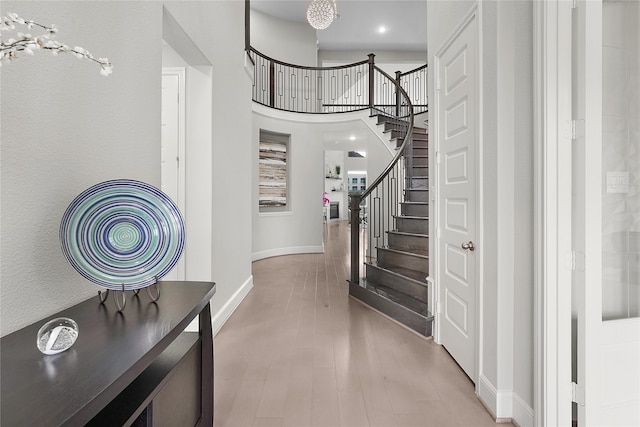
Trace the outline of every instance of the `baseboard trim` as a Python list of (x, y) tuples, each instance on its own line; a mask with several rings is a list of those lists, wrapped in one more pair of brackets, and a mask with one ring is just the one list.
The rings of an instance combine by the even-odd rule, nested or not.
[(512, 408), (512, 404), (511, 400), (512, 396), (512, 391), (498, 391), (495, 387), (483, 374), (480, 374), (478, 385), (478, 397), (482, 403), (496, 421), (498, 423), (504, 423), (511, 422)]
[(534, 411), (519, 395), (511, 391), (497, 390), (493, 384), (481, 373), (479, 380), (478, 387), (478, 397), (481, 402), (490, 413), (497, 423), (514, 423), (521, 427), (534, 427)]
[(513, 392), (513, 412), (512, 416), (514, 424), (516, 424), (520, 427), (534, 427), (534, 412), (532, 408), (517, 394)]
[(239, 288), (226, 303), (222, 306), (220, 310), (212, 316), (212, 327), (214, 336), (216, 335), (231, 315), (253, 287), (253, 276), (251, 275)]
[(497, 417), (497, 391), (493, 384), (481, 373), (478, 380), (478, 388), (477, 393), (479, 398), (485, 407), (490, 413), (495, 420)]
[(298, 247), (289, 247), (272, 249), (253, 253), (252, 256), (252, 262), (260, 260), (267, 258), (286, 255), (302, 254), (317, 253), (324, 253), (324, 246), (300, 246)]

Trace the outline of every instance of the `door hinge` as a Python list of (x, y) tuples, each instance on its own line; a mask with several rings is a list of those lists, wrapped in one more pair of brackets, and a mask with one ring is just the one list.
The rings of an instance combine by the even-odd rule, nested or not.
[(440, 77), (438, 76), (435, 83), (436, 87), (435, 89), (438, 91), (440, 90), (441, 86), (440, 81)]
[(439, 239), (441, 235), (440, 227), (437, 227), (436, 230), (436, 238)]
[(435, 155), (436, 159), (436, 164), (440, 164), (440, 155), (439, 151), (436, 151)]
[(571, 383), (572, 398), (572, 402), (574, 402), (581, 406), (585, 406), (585, 395), (584, 388), (575, 382)]
[(585, 134), (585, 120), (581, 119), (576, 120), (572, 120), (567, 122), (566, 133), (568, 134), (565, 136), (573, 140), (584, 138)]
[(578, 0), (572, 0), (572, 4), (571, 8), (574, 9), (576, 9), (578, 5)]
[(570, 254), (570, 269), (573, 271), (584, 271), (585, 267), (585, 256), (584, 252), (574, 251), (573, 250)]
[(436, 314), (439, 314), (441, 311), (441, 305), (440, 301), (437, 301), (436, 304), (435, 308)]

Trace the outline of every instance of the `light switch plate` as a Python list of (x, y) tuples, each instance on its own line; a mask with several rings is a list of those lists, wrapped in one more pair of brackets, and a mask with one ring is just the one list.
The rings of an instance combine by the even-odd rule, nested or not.
[(629, 193), (629, 171), (612, 171), (606, 173), (606, 193)]

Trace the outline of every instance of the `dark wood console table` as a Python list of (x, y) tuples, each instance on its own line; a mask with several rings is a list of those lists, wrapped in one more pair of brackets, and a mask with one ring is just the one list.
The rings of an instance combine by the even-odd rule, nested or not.
[[(137, 296), (127, 291), (127, 303), (122, 313), (117, 312), (112, 296), (102, 305), (97, 296), (1, 338), (0, 343), (1, 412), (0, 423), (3, 427), (50, 426), (127, 426), (188, 425), (213, 426), (213, 341), (209, 303), (215, 292), (215, 284), (210, 282), (168, 282), (159, 282), (161, 296), (155, 304), (143, 290)], [(76, 343), (68, 350), (56, 355), (43, 355), (36, 347), (36, 332), (46, 321), (58, 317), (70, 317), (78, 323), (79, 333)], [(199, 315), (199, 332), (184, 332), (185, 327)]]

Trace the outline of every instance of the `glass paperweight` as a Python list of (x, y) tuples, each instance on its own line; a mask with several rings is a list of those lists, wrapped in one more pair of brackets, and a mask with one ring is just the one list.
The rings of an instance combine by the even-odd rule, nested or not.
[(37, 347), (43, 354), (50, 355), (62, 352), (70, 348), (75, 342), (78, 336), (79, 330), (77, 323), (73, 320), (69, 318), (56, 318), (45, 323), (39, 330), (37, 334)]

